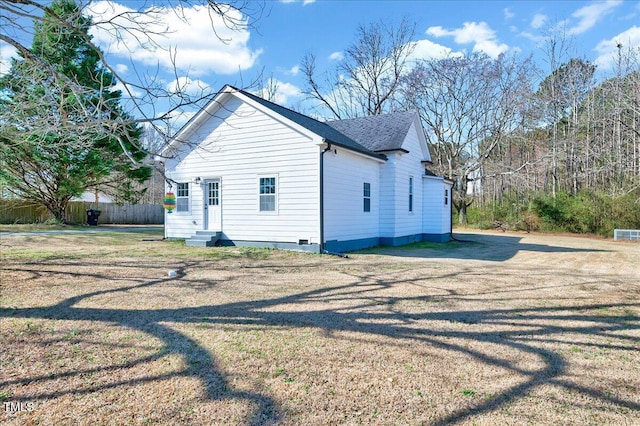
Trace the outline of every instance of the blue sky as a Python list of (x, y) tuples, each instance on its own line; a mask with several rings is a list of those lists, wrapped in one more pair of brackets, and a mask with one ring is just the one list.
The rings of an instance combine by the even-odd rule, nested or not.
[[(240, 19), (246, 18), (250, 25), (238, 31), (231, 31), (212, 18), (225, 44), (211, 33), (209, 17), (205, 10), (195, 6), (184, 11), (188, 24), (178, 19), (174, 13), (164, 14), (158, 29), (170, 28), (169, 32), (156, 40), (159, 45), (155, 51), (141, 48), (135, 39), (125, 36), (119, 44), (104, 32), (95, 32), (95, 39), (119, 72), (128, 79), (148, 68), (169, 88), (188, 83), (194, 88), (215, 91), (227, 83), (240, 86), (253, 79), (261, 72), (277, 81), (279, 89), (277, 101), (288, 106), (305, 107), (300, 91), (305, 83), (298, 66), (307, 51), (316, 55), (319, 71), (332, 67), (340, 60), (342, 51), (354, 41), (357, 25), (383, 21), (393, 25), (406, 18), (415, 25), (416, 59), (481, 51), (493, 57), (503, 52), (540, 56), (542, 35), (551, 28), (564, 26), (573, 45), (573, 55), (591, 60), (598, 65), (602, 76), (613, 70), (618, 42), (627, 47), (640, 47), (640, 1), (375, 1), (303, 0), (267, 1), (260, 19), (236, 15)], [(95, 1), (90, 8), (96, 21), (147, 3), (133, 0)], [(3, 62), (15, 53), (5, 44), (0, 44), (0, 55)], [(0, 65), (0, 72), (6, 72), (6, 65)]]
[(614, 63), (618, 42), (626, 46), (640, 46), (640, 2), (634, 1), (430, 1), (318, 1), (312, 2), (295, 1), (284, 3), (269, 2), (271, 13), (259, 23), (259, 33), (253, 34), (248, 46), (263, 50), (256, 62), (256, 67), (264, 67), (266, 73), (284, 84), (296, 86), (289, 88), (292, 94), (304, 84), (303, 79), (294, 72), (305, 52), (310, 51), (316, 55), (319, 68), (333, 66), (341, 51), (354, 41), (357, 25), (382, 21), (394, 24), (405, 17), (416, 24), (416, 56), (423, 57), (437, 56), (443, 52), (453, 53), (479, 51), (495, 56), (502, 52), (540, 55), (543, 35), (552, 28), (564, 25), (576, 56), (595, 61), (605, 73)]

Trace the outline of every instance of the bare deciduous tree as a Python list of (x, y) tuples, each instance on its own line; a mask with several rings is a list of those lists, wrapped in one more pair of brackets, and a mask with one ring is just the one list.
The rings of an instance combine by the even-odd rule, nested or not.
[[(423, 61), (410, 73), (405, 82), (403, 92), (407, 106), (417, 108), (426, 127), (426, 135), (432, 149), (436, 171), (455, 182), (454, 205), (459, 213), (459, 223), (466, 223), (466, 211), (474, 199), (469, 196), (469, 183), (483, 180), (493, 153), (508, 141), (508, 135), (521, 124), (522, 114), (531, 95), (531, 63), (529, 59), (521, 61), (514, 57), (501, 56), (494, 60), (483, 54), (474, 54), (467, 56), (454, 56), (443, 59)], [(514, 173), (513, 168), (497, 172)]]
[[(82, 38), (84, 43), (97, 54), (102, 65), (112, 76), (128, 100), (130, 120), (138, 124), (152, 124), (160, 134), (167, 136), (172, 118), (185, 108), (196, 109), (210, 99), (211, 93), (206, 89), (183, 84), (169, 88), (154, 68), (136, 69), (127, 76), (120, 72), (116, 66), (108, 60), (90, 35), (91, 31), (99, 31), (109, 42), (117, 44), (132, 40), (150, 51), (159, 52), (164, 49), (175, 59), (176, 49), (163, 47), (161, 39), (171, 35), (165, 21), (167, 13), (173, 13), (175, 17), (188, 23), (188, 18), (184, 11), (189, 7), (202, 6), (209, 13), (212, 35), (224, 42), (230, 42), (222, 33), (220, 25), (233, 31), (249, 29), (260, 18), (265, 4), (260, 1), (236, 0), (217, 1), (213, 0), (176, 0), (165, 4), (157, 5), (152, 2), (131, 2), (121, 11), (113, 9), (102, 15), (91, 10), (98, 4), (104, 7), (104, 3), (87, 0), (77, 1), (78, 13), (84, 16), (92, 16), (91, 29), (88, 33), (77, 26), (78, 17), (59, 16), (49, 3), (32, 0), (2, 0), (0, 4), (0, 41), (16, 49), (24, 59), (25, 64), (50, 75), (52, 82), (61, 81), (81, 96), (87, 89), (76, 79), (61, 72), (37, 51), (31, 49), (30, 44), (35, 25), (57, 25)], [(103, 118), (99, 121), (94, 120), (88, 125), (110, 128), (112, 122)], [(161, 101), (167, 104), (160, 110), (156, 107)], [(179, 74), (174, 65), (174, 72), (177, 80)]]
[(355, 43), (346, 48), (334, 69), (318, 75), (316, 56), (310, 52), (303, 58), (301, 68), (307, 82), (304, 94), (317, 101), (337, 119), (352, 118), (364, 115), (374, 115), (388, 112), (396, 106), (394, 97), (397, 93), (403, 76), (408, 70), (407, 66), (414, 48), (412, 41), (415, 27), (404, 20), (396, 27), (382, 22), (358, 26)]

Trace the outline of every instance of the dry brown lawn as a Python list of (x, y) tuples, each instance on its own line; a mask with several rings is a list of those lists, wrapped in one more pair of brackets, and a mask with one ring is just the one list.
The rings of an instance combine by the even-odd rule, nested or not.
[[(458, 233), (466, 242), (420, 245), (355, 253), (345, 259), (334, 256), (235, 248), (189, 248), (178, 242), (161, 241), (158, 233), (49, 234), (0, 235), (2, 254), (0, 312), (0, 423), (11, 425), (182, 425), (345, 425), (447, 425), (640, 425), (640, 244), (566, 236), (498, 233)], [(177, 270), (177, 277), (168, 277), (168, 270)]]

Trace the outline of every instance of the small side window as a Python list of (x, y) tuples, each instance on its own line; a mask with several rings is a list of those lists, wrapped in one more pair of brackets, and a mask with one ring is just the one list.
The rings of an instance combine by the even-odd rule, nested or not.
[(264, 212), (276, 212), (276, 198), (277, 192), (276, 181), (276, 177), (259, 177), (259, 211)]
[(365, 182), (363, 185), (363, 211), (366, 212), (370, 212), (371, 210), (371, 190), (370, 183)]
[(189, 212), (189, 183), (177, 183), (176, 196), (176, 212)]
[(413, 177), (409, 177), (409, 212), (413, 212)]
[(446, 189), (444, 191), (444, 204), (445, 206), (448, 205), (449, 201), (449, 191), (450, 190)]

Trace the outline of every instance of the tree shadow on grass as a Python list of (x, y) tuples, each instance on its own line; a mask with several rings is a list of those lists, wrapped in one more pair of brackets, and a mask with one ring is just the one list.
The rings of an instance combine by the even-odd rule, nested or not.
[(456, 233), (453, 240), (447, 243), (433, 243), (429, 242), (408, 244), (400, 247), (377, 247), (373, 249), (367, 249), (357, 252), (364, 254), (378, 254), (403, 257), (448, 258), (468, 260), (480, 260), (501, 262), (512, 258), (521, 252), (560, 253), (573, 253), (604, 252), (604, 250), (596, 249), (589, 249), (522, 242), (523, 237), (510, 235), (482, 234)]
[[(211, 305), (161, 309), (122, 309), (83, 307), (81, 302), (109, 294), (120, 294), (124, 297), (131, 291), (173, 283), (188, 286), (212, 285), (210, 279), (191, 279), (188, 272), (204, 266), (202, 261), (182, 262), (175, 277), (152, 280), (142, 278), (135, 284), (93, 291), (69, 297), (52, 306), (33, 308), (0, 309), (0, 317), (33, 319), (93, 321), (127, 327), (163, 341), (162, 348), (154, 353), (129, 362), (50, 375), (0, 381), (0, 387), (134, 367), (160, 359), (168, 353), (177, 354), (185, 361), (182, 371), (123, 380), (78, 390), (68, 389), (42, 392), (32, 397), (39, 399), (50, 399), (69, 394), (87, 394), (121, 386), (158, 381), (178, 376), (195, 378), (203, 385), (208, 399), (243, 401), (254, 408), (244, 422), (249, 425), (275, 424), (283, 420), (283, 411), (277, 402), (266, 393), (234, 389), (213, 355), (192, 338), (166, 324), (248, 325), (263, 328), (276, 327), (319, 328), (330, 334), (336, 331), (347, 331), (389, 338), (394, 342), (414, 341), (433, 347), (465, 355), (485, 365), (502, 369), (526, 378), (522, 382), (505, 388), (496, 396), (450, 413), (431, 424), (444, 425), (466, 420), (474, 416), (492, 411), (524, 396), (544, 384), (550, 384), (585, 395), (603, 402), (634, 411), (640, 410), (640, 404), (635, 401), (621, 398), (566, 380), (567, 364), (561, 355), (534, 344), (541, 342), (553, 342), (556, 336), (569, 332), (582, 336), (599, 337), (608, 342), (595, 345), (626, 351), (638, 351), (640, 338), (628, 335), (629, 331), (640, 331), (640, 320), (637, 316), (622, 314), (597, 315), (598, 310), (624, 310), (640, 308), (640, 303), (596, 304), (592, 303), (520, 308), (468, 310), (410, 313), (394, 308), (400, 304), (424, 301), (424, 296), (399, 297), (379, 295), (378, 291), (390, 289), (394, 286), (429, 282), (423, 278), (382, 278), (374, 272), (351, 272), (348, 284), (328, 286), (285, 296)], [(474, 349), (470, 342), (486, 343), (517, 351), (523, 355), (536, 358), (542, 364), (539, 368), (525, 369), (495, 352)], [(487, 324), (511, 327), (495, 331), (433, 329), (418, 325), (426, 321), (478, 325)], [(469, 300), (486, 295), (487, 289), (462, 295), (450, 292), (431, 297), (443, 300)], [(106, 275), (91, 271), (69, 273), (76, 278), (81, 274), (85, 280), (110, 280)], [(295, 306), (317, 306), (319, 302), (325, 302), (322, 309), (305, 309), (302, 313), (291, 308)], [(456, 273), (432, 278), (452, 278), (470, 271), (463, 268)], [(322, 262), (316, 262), (310, 268), (322, 268)], [(572, 326), (558, 325), (570, 322), (579, 324)], [(270, 265), (277, 269), (288, 265)], [(48, 273), (61, 273), (52, 268)]]

